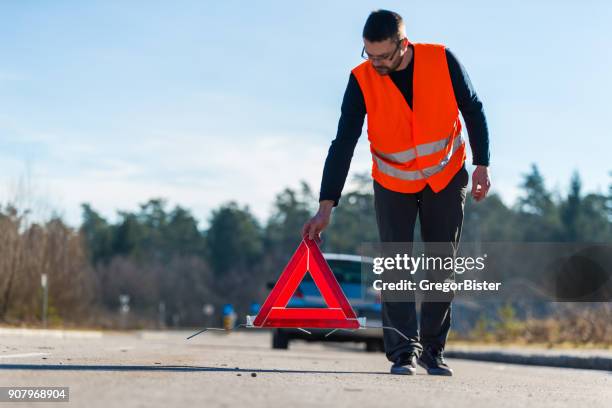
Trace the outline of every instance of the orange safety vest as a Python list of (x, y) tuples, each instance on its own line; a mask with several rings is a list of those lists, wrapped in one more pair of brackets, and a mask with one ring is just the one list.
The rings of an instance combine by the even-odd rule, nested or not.
[(438, 192), (445, 187), (462, 166), (465, 160), (465, 144), (461, 134), (461, 123), (447, 63), (444, 45), (414, 43), (413, 101), (411, 109), (400, 91), (389, 76), (382, 76), (376, 72), (369, 60), (364, 62), (352, 70), (363, 93), (367, 112), (368, 134), (373, 161), (372, 168), (372, 177), (385, 188), (398, 192), (411, 193), (421, 191), (428, 183), (434, 192)]

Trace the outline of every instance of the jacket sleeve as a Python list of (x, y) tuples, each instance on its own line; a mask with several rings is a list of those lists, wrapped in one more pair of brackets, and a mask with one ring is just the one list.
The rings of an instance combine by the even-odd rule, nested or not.
[(334, 200), (334, 207), (337, 207), (346, 180), (356, 144), (361, 134), (366, 112), (365, 101), (357, 80), (355, 76), (351, 73), (345, 92), (341, 108), (341, 114), (338, 125), (336, 137), (331, 143), (328, 152), (324, 167), (320, 191), (319, 201), (326, 200)]
[(458, 107), (464, 119), (467, 130), (473, 157), (473, 164), (488, 166), (490, 161), (489, 140), (489, 135), (487, 123), (482, 103), (476, 93), (466, 70), (453, 53), (447, 47), (446, 54), (449, 71)]

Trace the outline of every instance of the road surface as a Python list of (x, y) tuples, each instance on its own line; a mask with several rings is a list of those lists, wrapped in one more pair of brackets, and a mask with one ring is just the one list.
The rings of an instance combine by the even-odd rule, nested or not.
[(476, 407), (480, 406), (513, 407), (521, 406), (548, 407), (605, 407), (612, 401), (612, 373), (604, 371), (551, 368), (455, 360), (448, 360), (455, 372), (453, 377), (427, 376), (421, 368), (416, 376), (395, 376), (388, 374), (389, 364), (382, 353), (367, 353), (350, 344), (329, 344), (293, 342), (289, 351), (270, 350), (270, 333), (263, 331), (234, 332), (229, 334), (208, 332), (186, 341), (189, 332), (160, 332), (96, 333), (88, 336), (77, 333), (69, 335), (0, 334), (0, 386), (70, 386), (70, 401), (66, 403), (0, 403), (0, 408), (6, 406), (109, 407), (318, 407)]

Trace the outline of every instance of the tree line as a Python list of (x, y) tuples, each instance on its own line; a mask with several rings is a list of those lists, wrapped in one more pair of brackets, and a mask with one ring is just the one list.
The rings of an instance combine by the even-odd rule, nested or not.
[[(49, 311), (51, 322), (116, 326), (120, 308), (119, 295), (129, 295), (130, 325), (136, 327), (150, 327), (154, 325), (199, 325), (204, 321), (203, 306), (211, 303), (218, 312), (224, 303), (233, 303), (241, 317), (246, 314), (251, 302), (262, 302), (268, 291), (267, 282), (274, 281), (299, 244), (302, 224), (316, 211), (317, 197), (309, 185), (303, 181), (298, 189), (286, 188), (275, 196), (270, 217), (262, 223), (248, 207), (232, 201), (219, 206), (209, 215), (207, 228), (203, 228), (190, 210), (179, 205), (169, 208), (165, 200), (157, 198), (140, 205), (136, 211), (120, 211), (115, 222), (108, 221), (89, 204), (82, 204), (82, 224), (77, 228), (68, 227), (59, 216), (44, 222), (30, 222), (26, 211), (7, 204), (0, 211), (0, 320), (6, 322), (37, 322), (42, 318), (40, 273), (49, 275)], [(483, 202), (475, 203), (467, 196), (462, 240), (533, 242), (612, 242), (612, 183), (606, 192), (584, 192), (578, 172), (572, 176), (567, 193), (550, 190), (535, 164), (522, 178), (519, 199), (508, 207), (494, 191)], [(322, 250), (330, 252), (358, 253), (361, 243), (378, 241), (374, 210), (372, 183), (368, 174), (361, 174), (354, 177), (353, 187), (344, 193), (340, 205), (334, 211), (331, 224), (323, 234)]]

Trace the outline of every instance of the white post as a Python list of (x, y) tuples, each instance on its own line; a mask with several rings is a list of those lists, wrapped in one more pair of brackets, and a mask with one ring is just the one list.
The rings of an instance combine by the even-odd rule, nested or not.
[(45, 273), (41, 274), (41, 285), (43, 289), (43, 298), (42, 313), (43, 327), (47, 329), (47, 321), (48, 299), (48, 282), (47, 275), (48, 274)]

